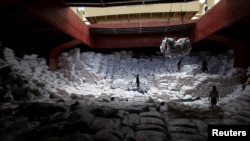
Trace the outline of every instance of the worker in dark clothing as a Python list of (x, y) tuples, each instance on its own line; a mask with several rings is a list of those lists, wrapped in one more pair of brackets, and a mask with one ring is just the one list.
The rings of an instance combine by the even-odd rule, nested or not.
[(203, 58), (202, 65), (202, 72), (207, 72), (208, 70), (208, 66), (207, 68), (208, 64), (207, 61), (204, 59)]
[(209, 99), (210, 99), (212, 108), (216, 106), (218, 101), (219, 101), (219, 94), (217, 90), (216, 91), (216, 86), (212, 86), (212, 89), (214, 89), (210, 92), (208, 100)]
[(137, 88), (140, 88), (140, 84), (139, 75), (138, 73), (136, 77), (136, 82)]
[(182, 63), (183, 58), (181, 58), (178, 62), (177, 64), (178, 70), (179, 71), (180, 71)]

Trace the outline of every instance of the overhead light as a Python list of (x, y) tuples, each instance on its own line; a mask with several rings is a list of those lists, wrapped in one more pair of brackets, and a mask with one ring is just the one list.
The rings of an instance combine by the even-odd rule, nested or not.
[(77, 7), (77, 10), (80, 11), (84, 11), (85, 10), (84, 7)]
[(90, 25), (90, 22), (85, 22), (86, 25)]

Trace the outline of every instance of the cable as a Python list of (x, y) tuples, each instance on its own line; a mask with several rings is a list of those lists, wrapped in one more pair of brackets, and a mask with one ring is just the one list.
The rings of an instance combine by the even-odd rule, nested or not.
[(172, 2), (170, 0), (170, 9), (168, 19), (167, 25), (164, 31), (165, 33), (165, 38), (167, 33), (167, 32), (169, 24), (170, 24), (171, 15), (172, 9)]

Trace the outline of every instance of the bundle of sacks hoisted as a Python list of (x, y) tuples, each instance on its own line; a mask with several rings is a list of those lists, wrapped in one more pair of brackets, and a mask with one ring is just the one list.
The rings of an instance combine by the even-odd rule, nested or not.
[(186, 38), (179, 38), (176, 42), (174, 38), (170, 38), (166, 37), (163, 40), (161, 46), (160, 44), (160, 49), (163, 54), (164, 54), (164, 56), (171, 58), (177, 58), (182, 57), (189, 54), (192, 48), (190, 41), (190, 39)]

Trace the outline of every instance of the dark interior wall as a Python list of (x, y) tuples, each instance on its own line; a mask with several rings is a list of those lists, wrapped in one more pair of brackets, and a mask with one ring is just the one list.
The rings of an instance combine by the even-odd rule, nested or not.
[[(22, 58), (25, 54), (29, 55), (33, 54), (37, 54), (39, 58), (40, 57), (44, 58), (49, 59), (50, 46), (49, 46), (45, 44), (35, 44), (31, 42), (20, 40), (4, 40), (3, 45), (5, 47), (12, 48), (10, 49), (14, 50), (16, 56)], [(0, 41), (2, 41), (1, 38)]]
[(230, 27), (223, 30), (221, 30), (217, 33), (215, 34), (222, 36), (233, 39), (234, 40), (241, 42), (245, 45), (246, 49), (246, 54), (247, 52), (246, 58), (247, 66), (250, 66), (250, 34), (250, 25), (249, 27), (250, 21), (250, 16), (248, 16), (246, 17), (232, 25)]
[[(80, 48), (81, 52), (90, 51), (96, 52), (99, 53), (103, 53), (108, 54), (113, 52), (128, 51), (132, 51), (134, 55), (135, 54), (139, 54), (152, 55), (157, 53), (155, 52), (160, 52), (160, 44), (159, 47), (153, 47), (141, 48), (143, 47), (137, 48), (124, 48), (102, 49), (98, 49), (90, 48), (81, 44), (68, 49), (64, 50), (66, 52), (74, 48)], [(196, 52), (205, 51), (211, 51), (214, 55), (217, 54), (223, 53), (233, 49), (221, 43), (212, 41), (210, 40), (204, 40), (192, 45), (192, 48), (191, 52), (198, 53)]]
[(249, 41), (247, 41), (245, 42), (247, 49), (246, 47), (247, 51), (247, 61), (246, 59), (247, 63), (247, 66), (250, 67), (250, 41), (249, 43), (250, 39), (250, 36), (248, 40), (249, 40)]
[(224, 44), (217, 42), (209, 40), (204, 40), (202, 41), (201, 41), (193, 45), (192, 53), (193, 52), (208, 51), (210, 51), (215, 54), (217, 54), (225, 52), (232, 49), (233, 48), (231, 48), (228, 46)]
[(15, 55), (18, 57), (22, 57), (26, 54), (29, 55), (33, 54), (37, 54), (39, 58), (40, 57), (44, 58), (47, 60), (49, 60), (51, 50), (58, 45), (62, 44), (63, 42), (68, 40), (72, 40), (72, 38), (68, 36), (61, 36), (53, 38), (45, 37), (47, 36), (42, 36), (39, 38), (35, 38), (30, 35), (28, 36), (21, 36), (21, 37), (14, 34), (15, 35), (0, 36), (0, 41), (2, 41), (4, 47), (7, 47), (12, 49), (15, 51)]
[(246, 55), (247, 59), (246, 62), (247, 60), (247, 66), (249, 66), (250, 68), (250, 27), (246, 28), (245, 31), (249, 34), (242, 34), (241, 37), (241, 41), (242, 39), (244, 44), (245, 44), (247, 52), (247, 57)]

